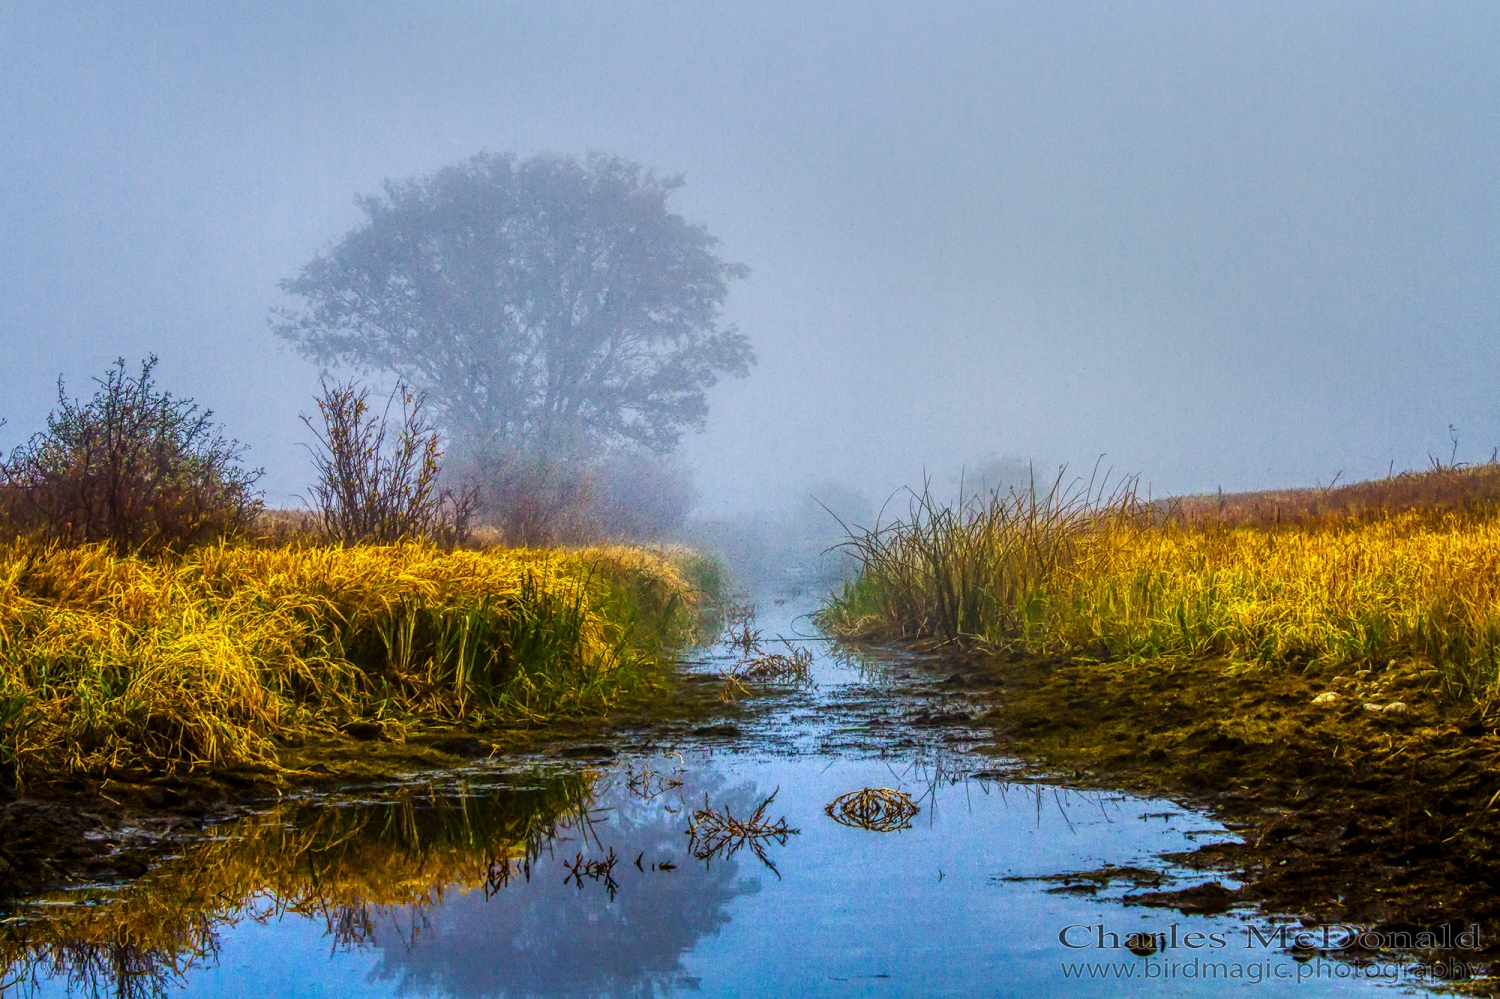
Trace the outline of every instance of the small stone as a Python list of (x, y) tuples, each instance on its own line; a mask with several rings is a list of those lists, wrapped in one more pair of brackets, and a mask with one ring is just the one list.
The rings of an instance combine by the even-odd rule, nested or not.
[(1340, 699), (1339, 694), (1333, 691), (1327, 691), (1314, 697), (1311, 702), (1315, 705), (1332, 705), (1337, 703)]
[(1408, 712), (1408, 706), (1403, 702), (1397, 701), (1386, 704), (1382, 709), (1383, 713), (1390, 715), (1400, 714), (1404, 714)]
[(1377, 703), (1367, 702), (1362, 705), (1366, 711), (1379, 712), (1383, 711), (1383, 707)]

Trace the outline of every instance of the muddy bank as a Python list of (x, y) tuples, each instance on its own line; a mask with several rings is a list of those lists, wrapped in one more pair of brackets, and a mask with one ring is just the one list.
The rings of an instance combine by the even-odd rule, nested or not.
[(244, 765), (163, 775), (123, 770), (106, 777), (80, 776), (32, 783), (22, 792), (0, 788), (0, 908), (15, 899), (81, 884), (133, 878), (182, 842), (267, 800), (361, 785), (412, 780), (413, 775), (447, 771), (490, 759), (591, 762), (610, 760), (622, 746), (692, 738), (710, 741), (739, 735), (737, 722), (752, 705), (721, 701), (722, 681), (712, 676), (681, 672), (666, 687), (623, 698), (606, 717), (484, 729), (431, 726), (394, 739), (375, 726), (280, 742), (275, 765)]
[(981, 721), (993, 727), (996, 752), (1030, 761), (1079, 785), (1127, 789), (1192, 802), (1242, 834), (1243, 844), (1218, 844), (1167, 859), (1199, 869), (1237, 875), (1241, 888), (1203, 887), (1188, 894), (1142, 893), (1133, 902), (1202, 912), (1249, 904), (1315, 921), (1393, 928), (1480, 924), (1487, 962), (1500, 955), (1500, 737), (1471, 709), (1448, 700), (1423, 673), (1394, 663), (1377, 670), (1232, 669), (1224, 662), (1105, 663), (973, 653), (955, 654), (949, 685), (972, 688), (988, 709)]

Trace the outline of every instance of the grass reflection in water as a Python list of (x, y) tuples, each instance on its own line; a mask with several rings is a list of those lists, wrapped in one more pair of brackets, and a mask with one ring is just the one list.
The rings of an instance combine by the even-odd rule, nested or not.
[(264, 922), (288, 914), (322, 919), (336, 947), (366, 944), (380, 918), (396, 909), (424, 910), (441, 904), (446, 894), (479, 890), (488, 895), (517, 877), (529, 877), (532, 860), (553, 840), (571, 830), (586, 829), (595, 775), (572, 774), (549, 777), (524, 786), (403, 788), (383, 800), (351, 802), (292, 802), (213, 828), (211, 836), (189, 842), (128, 885), (92, 887), (27, 900), (0, 920), (0, 990), (24, 993), (45, 978), (63, 979), (76, 992), (130, 997), (162, 994), (190, 970), (216, 958), (219, 932), (246, 919)]

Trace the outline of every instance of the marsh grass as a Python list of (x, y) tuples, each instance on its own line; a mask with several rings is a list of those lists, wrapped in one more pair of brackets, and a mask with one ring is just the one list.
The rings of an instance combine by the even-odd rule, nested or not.
[[(1060, 479), (1046, 490), (1031, 489), (943, 507), (925, 491), (916, 495), (904, 521), (851, 534), (849, 547), (861, 561), (862, 573), (822, 610), (822, 624), (847, 637), (978, 642), (1021, 651), (1073, 653), (1104, 660), (1222, 657), (1233, 665), (1326, 666), (1365, 664), (1428, 671), (1454, 696), (1490, 714), (1500, 703), (1500, 516), (1485, 502), (1379, 513), (1360, 505), (1357, 515), (1330, 515), (1279, 524), (1263, 520), (1240, 524), (1187, 516), (1137, 498), (1133, 482), (1106, 492), (1082, 482), (1063, 489)], [(1414, 495), (1448, 487), (1435, 481), (1402, 486)]]
[(920, 492), (910, 491), (906, 517), (867, 529), (845, 526), (849, 536), (843, 546), (859, 563), (862, 571), (822, 613), (822, 622), (840, 633), (900, 638), (979, 639), (998, 644), (1034, 638), (1042, 624), (1049, 595), (1063, 576), (1080, 573), (1097, 552), (1086, 543), (1102, 533), (1132, 532), (1149, 518), (1149, 509), (1137, 498), (1134, 478), (1109, 486), (1109, 476), (1068, 481), (1064, 470), (1049, 482), (1033, 480), (1027, 488), (960, 498), (956, 504), (943, 504), (933, 496), (928, 482)]
[(0, 549), (0, 765), (10, 781), (63, 773), (107, 774), (248, 763), (274, 764), (276, 737), (339, 729), (360, 720), (397, 739), (414, 722), (484, 724), (603, 714), (622, 693), (655, 683), (675, 649), (693, 640), (696, 593), (668, 559), (639, 549), (612, 546), (563, 552), (508, 549), (442, 551), (429, 543), (375, 546), (209, 546), (180, 556), (122, 557), (103, 547), (64, 548), (16, 543)]

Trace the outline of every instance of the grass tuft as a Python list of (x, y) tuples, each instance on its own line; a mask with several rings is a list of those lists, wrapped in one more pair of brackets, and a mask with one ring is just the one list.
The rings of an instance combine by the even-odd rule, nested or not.
[(995, 495), (953, 506), (938, 505), (925, 491), (915, 497), (909, 517), (892, 525), (852, 534), (850, 545), (863, 571), (821, 611), (824, 625), (846, 637), (981, 642), (1022, 651), (1068, 652), (1098, 659), (1139, 660), (1163, 657), (1221, 657), (1242, 665), (1386, 665), (1393, 660), (1434, 673), (1453, 695), (1489, 713), (1500, 703), (1500, 515), (1487, 503), (1377, 513), (1362, 505), (1358, 515), (1236, 524), (1163, 514), (1163, 507), (1140, 503), (1130, 484), (1103, 495), (1089, 484)]
[(563, 551), (504, 549), (443, 551), (429, 544), (264, 547), (217, 545), (180, 555), (120, 556), (103, 547), (62, 548), (18, 542), (0, 549), (0, 766), (13, 783), (40, 775), (150, 771), (275, 761), (275, 738), (369, 722), (396, 738), (413, 721), (489, 724), (602, 714), (623, 692), (655, 682), (673, 651), (693, 640), (698, 596), (670, 561), (639, 549), (616, 546)]

